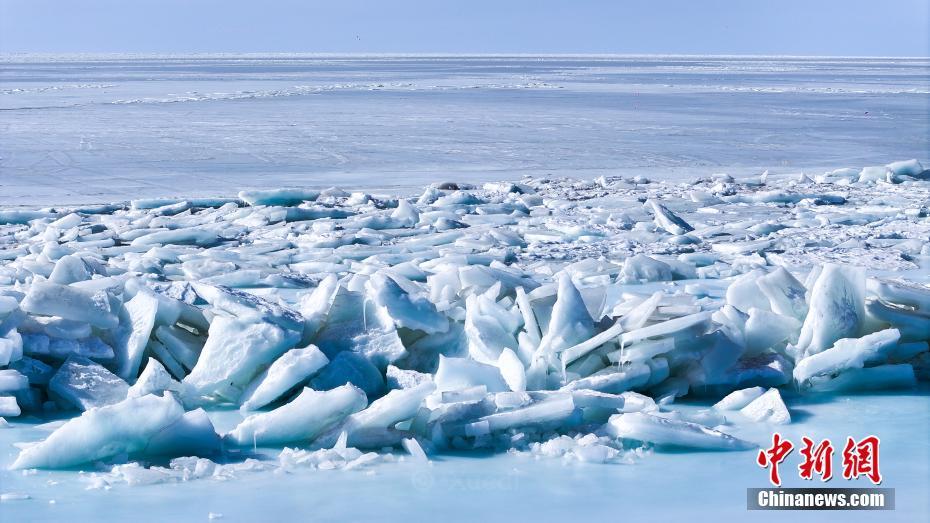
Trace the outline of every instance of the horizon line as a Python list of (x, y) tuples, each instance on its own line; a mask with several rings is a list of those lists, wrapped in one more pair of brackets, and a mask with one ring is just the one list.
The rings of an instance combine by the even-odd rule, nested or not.
[(83, 58), (120, 59), (140, 57), (149, 58), (220, 58), (235, 57), (258, 58), (296, 58), (300, 57), (315, 58), (685, 58), (802, 59), (862, 59), (885, 60), (893, 59), (912, 60), (930, 60), (930, 56), (856, 55), (821, 55), (729, 53), (715, 54), (671, 53), (513, 53), (506, 52), (492, 53), (400, 52), (331, 52), (291, 51), (206, 52), (194, 51), (168, 52), (68, 51), (64, 52), (0, 51), (0, 59), (17, 58), (55, 58), (64, 59)]

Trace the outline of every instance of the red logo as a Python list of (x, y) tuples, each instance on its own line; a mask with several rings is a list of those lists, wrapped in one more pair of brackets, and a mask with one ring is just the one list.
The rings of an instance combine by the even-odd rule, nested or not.
[(829, 439), (822, 440), (815, 448), (813, 440), (807, 437), (802, 437), (802, 441), (804, 445), (800, 450), (800, 454), (804, 457), (804, 461), (798, 466), (800, 478), (811, 480), (815, 471), (821, 477), (821, 481), (826, 482), (832, 478), (832, 459), (834, 451), (833, 447)]
[(757, 459), (757, 463), (764, 468), (770, 468), (770, 480), (773, 485), (780, 486), (781, 482), (778, 471), (779, 464), (790, 454), (793, 449), (793, 445), (790, 441), (782, 439), (779, 433), (773, 434), (772, 448), (760, 450)]
[[(844, 479), (851, 480), (864, 476), (877, 486), (883, 480), (879, 468), (879, 451), (880, 441), (878, 437), (870, 435), (857, 442), (852, 437), (848, 438), (842, 453), (842, 474)], [(829, 439), (825, 439), (816, 444), (813, 440), (807, 437), (802, 437), (803, 446), (798, 450), (803, 459), (797, 468), (801, 479), (812, 480), (815, 474), (819, 476), (821, 481), (828, 482), (834, 474), (832, 466), (834, 447)], [(781, 485), (781, 478), (779, 474), (779, 466), (795, 448), (792, 442), (775, 433), (770, 447), (759, 451), (756, 461), (760, 467), (769, 469), (770, 482), (777, 487)]]
[(879, 468), (879, 451), (880, 439), (875, 436), (868, 436), (857, 443), (850, 436), (843, 451), (843, 477), (847, 479), (855, 479), (862, 475), (866, 476), (876, 485), (881, 484), (882, 478)]

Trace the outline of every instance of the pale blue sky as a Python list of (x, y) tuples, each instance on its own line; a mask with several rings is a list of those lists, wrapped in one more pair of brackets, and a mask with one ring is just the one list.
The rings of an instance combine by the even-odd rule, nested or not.
[(0, 0), (0, 52), (285, 52), (636, 53), (846, 55), (930, 56), (928, 0), (632, 0), (628, 1), (478, 0), (413, 0), (387, 1), (333, 0), (326, 2), (286, 0)]

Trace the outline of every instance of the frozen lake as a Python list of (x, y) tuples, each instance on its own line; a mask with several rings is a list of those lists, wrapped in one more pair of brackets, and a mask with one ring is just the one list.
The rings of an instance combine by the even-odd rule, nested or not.
[[(242, 188), (333, 187), (410, 195), (437, 181), (477, 182), (535, 176), (608, 177), (593, 184), (537, 180), (539, 193), (479, 188), (480, 201), (457, 189), (431, 200), (428, 189), (414, 219), (383, 204), (327, 190), (299, 205), (205, 204), (110, 210), (69, 218), (53, 210), (7, 214), (0, 258), (0, 288), (13, 296), (51, 274), (64, 252), (44, 248), (49, 239), (101, 254), (115, 273), (147, 271), (154, 280), (227, 281), (270, 299), (298, 296), (286, 280), (264, 279), (272, 273), (369, 275), (359, 260), (420, 249), (465, 265), (496, 265), (498, 250), (520, 254), (506, 263), (549, 285), (567, 262), (615, 260), (616, 265), (576, 267), (604, 297), (634, 251), (669, 258), (680, 253), (704, 271), (685, 301), (669, 301), (654, 321), (715, 310), (729, 281), (757, 266), (787, 265), (802, 271), (826, 262), (865, 266), (871, 275), (927, 283), (927, 183), (914, 179), (859, 183), (859, 168), (915, 158), (927, 165), (930, 122), (930, 59), (651, 57), (343, 57), (330, 56), (102, 57), (8, 56), (0, 59), (0, 210), (164, 197), (233, 196)], [(212, 512), (229, 521), (291, 520), (350, 521), (385, 519), (464, 521), (509, 519), (551, 521), (679, 519), (683, 521), (785, 520), (780, 512), (746, 512), (746, 488), (767, 486), (767, 472), (755, 464), (755, 452), (647, 452), (627, 463), (599, 465), (509, 453), (437, 453), (429, 465), (416, 464), (399, 448), (356, 470), (286, 470), (275, 467), (281, 448), (256, 448), (254, 456), (269, 466), (261, 471), (238, 471), (226, 482), (214, 478), (134, 486), (114, 481), (111, 489), (76, 470), (9, 470), (23, 442), (45, 439), (53, 428), (29, 413), (0, 428), (0, 521), (126, 521), (205, 521)], [(883, 487), (896, 488), (896, 512), (882, 512), (883, 521), (925, 521), (929, 512), (930, 390), (925, 382), (915, 389), (875, 394), (799, 394), (790, 384), (782, 387), (792, 424), (736, 423), (726, 427), (735, 436), (765, 446), (776, 429), (799, 446), (781, 467), (786, 487), (822, 486), (798, 479), (800, 437), (831, 438), (837, 450), (831, 487), (869, 487), (871, 482), (842, 480), (840, 454), (846, 437), (880, 436)], [(719, 184), (709, 179), (694, 187), (614, 178), (636, 175), (675, 180), (722, 172), (742, 177), (767, 170), (773, 173), (765, 182)], [(686, 235), (663, 230), (659, 207), (641, 209), (647, 197), (664, 200), (701, 236), (698, 248), (672, 242)], [(221, 435), (242, 421), (239, 412), (215, 407), (208, 413)], [(852, 178), (811, 181), (795, 175), (845, 167), (856, 167)], [(316, 199), (352, 212), (314, 217)], [(671, 407), (691, 415), (708, 406), (689, 397)], [(872, 512), (829, 512), (852, 522), (876, 519)], [(823, 521), (822, 512), (791, 512), (792, 521)], [(412, 264), (426, 281), (431, 257)], [(217, 459), (239, 464), (237, 449)], [(526, 212), (509, 207), (526, 196)], [(551, 303), (538, 306), (550, 322)], [(174, 231), (201, 232), (185, 240)], [(507, 315), (519, 310), (507, 296)], [(405, 258), (386, 256), (388, 268)]]
[[(59, 521), (64, 517), (77, 521), (91, 521), (105, 513), (110, 521), (126, 520), (151, 521), (145, 514), (157, 514), (158, 521), (207, 521), (208, 513), (223, 514), (223, 521), (265, 521), (298, 519), (317, 521), (357, 521), (381, 518), (432, 522), (431, 516), (441, 513), (443, 521), (498, 520), (508, 518), (543, 521), (623, 519), (641, 522), (655, 516), (657, 507), (662, 507), (662, 517), (702, 521), (784, 521), (785, 512), (746, 512), (746, 487), (767, 487), (767, 472), (754, 464), (755, 452), (653, 453), (631, 464), (588, 464), (520, 455), (440, 455), (430, 467), (408, 463), (385, 463), (350, 471), (305, 471), (284, 475), (267, 472), (244, 473), (226, 483), (206, 478), (186, 483), (137, 486), (115, 485), (112, 490), (85, 490), (89, 484), (72, 471), (37, 471), (33, 476), (5, 470), (17, 453), (12, 442), (44, 438), (47, 433), (14, 421), (14, 427), (0, 430), (0, 484), (6, 492), (28, 493), (33, 499), (5, 502), (0, 508), (4, 520)], [(827, 437), (840, 447), (847, 436), (860, 438), (873, 433), (881, 438), (882, 487), (896, 488), (896, 511), (880, 513), (882, 521), (923, 522), (930, 508), (926, 495), (930, 485), (927, 470), (930, 463), (926, 436), (930, 430), (930, 397), (926, 388), (911, 392), (847, 396), (834, 399), (823, 397), (791, 398), (793, 423), (778, 430), (797, 444), (803, 435), (818, 440)], [(796, 449), (780, 467), (785, 487), (819, 486), (797, 478), (799, 457)], [(737, 435), (761, 444), (769, 442), (771, 426), (733, 431)], [(870, 487), (868, 480), (846, 481), (839, 475), (840, 454), (834, 457), (835, 476), (826, 487)], [(847, 521), (874, 521), (876, 513), (865, 511), (828, 512)], [(237, 412), (213, 413), (219, 431), (235, 425)], [(789, 512), (794, 522), (824, 521), (823, 512)], [(268, 449), (269, 460), (278, 452)]]
[(407, 189), (441, 179), (476, 181), (518, 178), (524, 174), (569, 175), (589, 179), (602, 174), (678, 177), (724, 171), (734, 175), (757, 173), (764, 169), (782, 172), (880, 164), (905, 157), (926, 160), (929, 119), (930, 63), (927, 59), (831, 59), (600, 57), (337, 57), (279, 56), (69, 58), (8, 55), (0, 64), (0, 204), (95, 203), (141, 197), (229, 195), (242, 188), (287, 186)]

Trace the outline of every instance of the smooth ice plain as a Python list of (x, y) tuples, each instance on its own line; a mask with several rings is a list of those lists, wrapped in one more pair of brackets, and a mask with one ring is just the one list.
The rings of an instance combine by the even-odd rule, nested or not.
[(566, 175), (589, 179), (602, 175), (640, 175), (677, 179), (723, 171), (733, 175), (859, 167), (926, 155), (930, 115), (927, 104), (930, 82), (928, 59), (641, 57), (382, 57), (232, 56), (208, 58), (130, 57), (113, 59), (7, 56), (0, 71), (2, 205), (97, 203), (144, 197), (231, 196), (244, 188), (289, 186), (400, 189), (413, 190), (438, 180), (481, 181), (516, 179), (523, 175)]
[[(756, 465), (754, 445), (766, 446), (775, 430), (793, 440), (880, 436), (883, 486), (896, 488), (897, 508), (885, 520), (922, 521), (928, 516), (930, 320), (930, 157), (930, 73), (927, 59), (656, 57), (61, 57), (5, 56), (0, 78), (0, 357), (9, 368), (0, 370), (0, 520), (117, 520), (424, 519), (442, 511), (446, 520), (653, 518), (725, 521), (746, 518), (745, 488), (767, 486), (767, 471)], [(786, 487), (813, 485), (797, 477), (797, 450), (781, 468)], [(751, 520), (783, 520), (783, 512), (755, 512)], [(790, 513), (793, 520), (820, 521), (820, 513)], [(873, 512), (847, 512), (848, 521), (871, 520)], [(836, 478), (827, 486), (869, 486)], [(733, 389), (730, 405), (714, 404)]]

